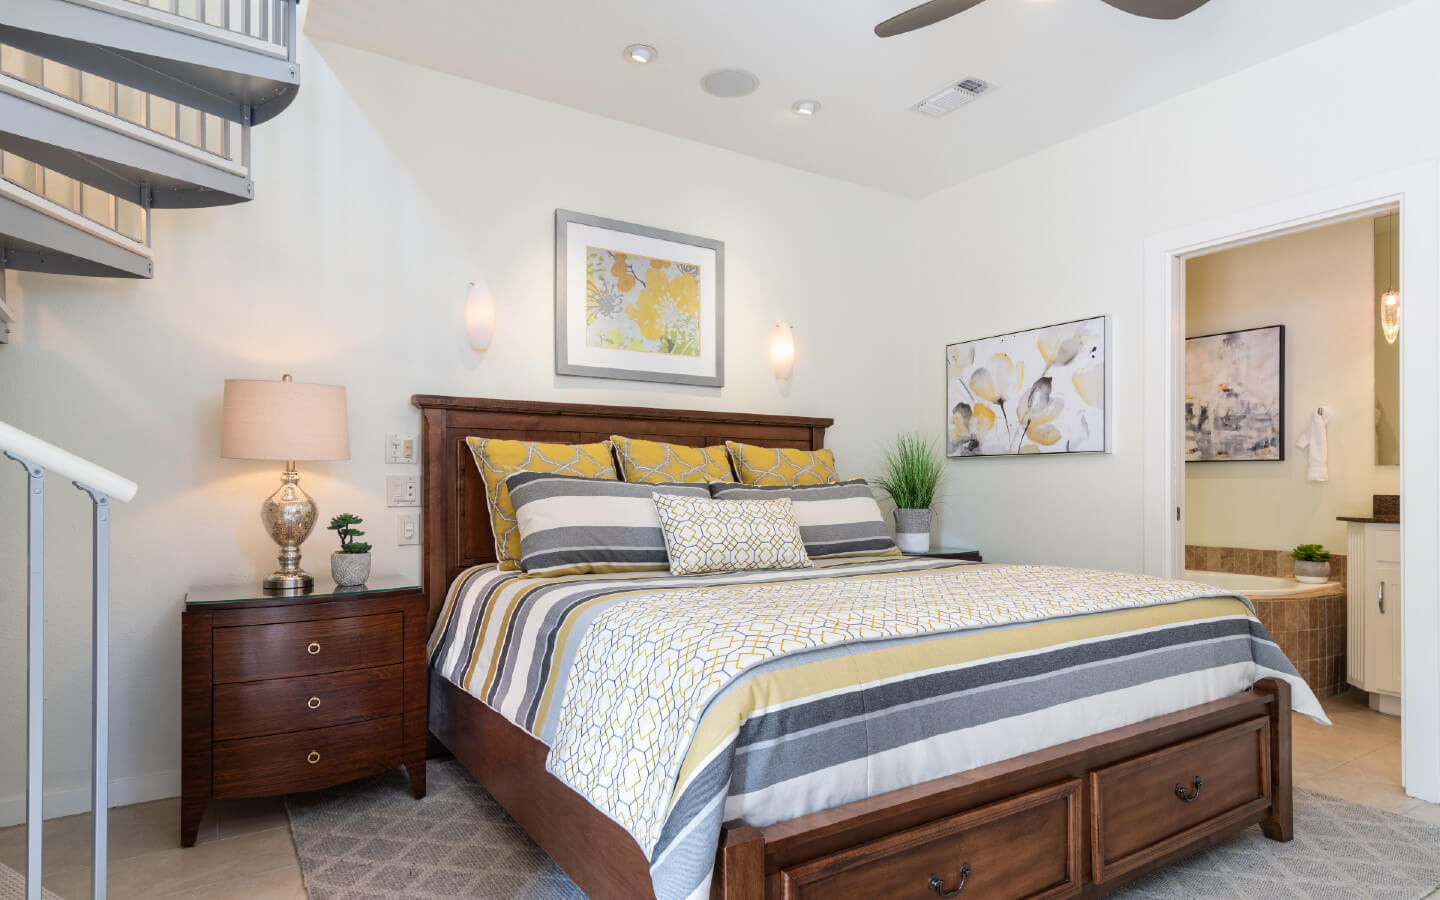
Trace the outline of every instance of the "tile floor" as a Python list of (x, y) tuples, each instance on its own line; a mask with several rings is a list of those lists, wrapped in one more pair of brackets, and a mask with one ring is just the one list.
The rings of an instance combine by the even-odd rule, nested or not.
[[(204, 820), (196, 847), (182, 850), (178, 845), (178, 800), (170, 799), (112, 810), (110, 895), (114, 900), (191, 898), (202, 900), (302, 900), (306, 897), (285, 813), (279, 800), (229, 801), (215, 803)], [(1294, 720), (1294, 772), (1297, 786), (1440, 824), (1440, 807), (1407, 797), (1400, 788), (1400, 721), (1368, 710), (1361, 694), (1351, 692), (1324, 702), (1335, 727), (1322, 727), (1299, 715)], [(88, 816), (77, 816), (46, 822), (46, 886), (67, 900), (89, 897), (89, 851)], [(23, 826), (0, 830), (0, 862), (23, 871), (25, 838)], [(1440, 900), (1439, 890), (1427, 900)]]

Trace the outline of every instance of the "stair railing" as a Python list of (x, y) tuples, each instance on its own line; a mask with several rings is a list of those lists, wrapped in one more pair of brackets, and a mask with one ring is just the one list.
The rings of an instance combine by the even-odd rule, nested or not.
[(108, 836), (109, 588), (110, 500), (129, 501), (136, 493), (138, 485), (98, 465), (0, 421), (0, 452), (22, 465), (27, 475), (27, 677), (26, 900), (40, 900), (42, 893), (43, 798), (43, 647), (45, 477), (48, 472), (64, 477), (91, 499), (93, 511), (92, 770), (91, 804), (93, 853), (92, 898), (102, 900), (106, 897)]

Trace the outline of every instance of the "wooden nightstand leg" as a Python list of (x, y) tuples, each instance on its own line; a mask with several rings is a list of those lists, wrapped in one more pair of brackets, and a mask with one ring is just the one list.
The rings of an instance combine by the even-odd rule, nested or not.
[(404, 764), (411, 786), (412, 794), (415, 799), (423, 799), (426, 795), (426, 753), (422, 751), (408, 755)]
[(198, 830), (210, 800), (208, 796), (200, 797), (186, 797), (182, 799), (181, 822), (181, 847), (190, 847), (195, 845), (198, 834)]

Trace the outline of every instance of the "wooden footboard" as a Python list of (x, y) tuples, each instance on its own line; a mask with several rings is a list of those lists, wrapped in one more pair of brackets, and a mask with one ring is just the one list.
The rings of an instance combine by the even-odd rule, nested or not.
[[(964, 885), (985, 896), (1024, 898), (1097, 897), (1257, 823), (1272, 840), (1287, 841), (1293, 836), (1289, 685), (1269, 678), (1257, 683), (1253, 691), (1038, 752), (761, 828), (738, 820), (726, 823), (720, 839), (711, 896), (717, 900), (788, 900), (934, 896)], [(484, 704), (431, 673), (431, 731), (591, 898), (653, 898), (646, 856), (628, 833), (544, 769), (546, 746)]]

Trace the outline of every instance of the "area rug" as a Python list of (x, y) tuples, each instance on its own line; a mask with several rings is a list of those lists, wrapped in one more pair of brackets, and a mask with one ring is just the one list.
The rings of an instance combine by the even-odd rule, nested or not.
[[(24, 900), (26, 883), (24, 875), (0, 862), (0, 900)], [(61, 900), (58, 896), (49, 890), (45, 888), (42, 892), (42, 900)]]
[[(584, 895), (454, 760), (430, 763), (428, 797), (415, 802), (401, 770), (328, 790), (287, 797), (286, 806), (310, 900), (390, 900), (401, 897), (423, 900), (580, 900)], [(1440, 886), (1440, 827), (1305, 790), (1296, 792), (1296, 840), (1284, 845), (1267, 840), (1256, 827), (1156, 873), (1111, 896), (1133, 900), (1355, 900), (1420, 900)]]

